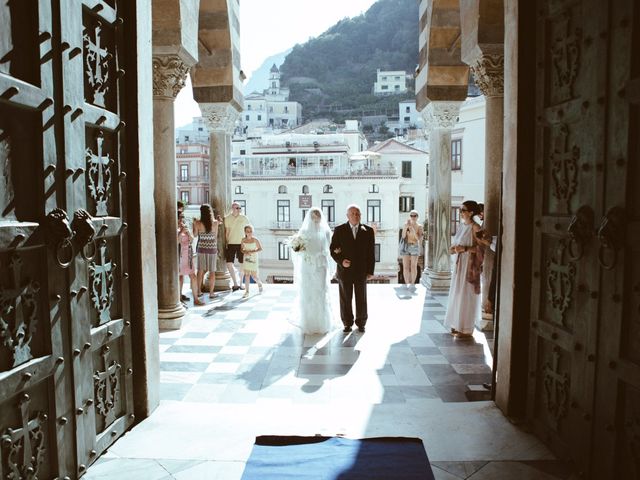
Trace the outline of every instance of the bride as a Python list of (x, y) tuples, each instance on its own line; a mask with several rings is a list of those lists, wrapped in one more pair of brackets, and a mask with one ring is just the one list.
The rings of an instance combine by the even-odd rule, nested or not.
[(302, 329), (303, 333), (314, 334), (324, 334), (336, 325), (332, 314), (329, 287), (332, 273), (330, 269), (332, 264), (329, 249), (331, 237), (331, 232), (321, 210), (316, 207), (312, 207), (306, 216), (300, 229), (293, 239), (291, 247), (294, 252), (293, 256), (294, 272), (294, 283), (297, 288), (297, 314), (295, 323)]

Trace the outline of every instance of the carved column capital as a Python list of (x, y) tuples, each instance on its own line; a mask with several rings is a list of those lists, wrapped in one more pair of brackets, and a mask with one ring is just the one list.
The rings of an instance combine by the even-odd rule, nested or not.
[(240, 114), (230, 103), (201, 103), (199, 104), (202, 114), (202, 116), (205, 120), (210, 131), (215, 132), (223, 132), (228, 134), (232, 134), (234, 130), (236, 122)]
[(189, 67), (178, 55), (154, 55), (152, 58), (153, 72), (153, 93), (154, 97), (160, 97), (175, 98), (184, 86), (189, 69)]
[(427, 130), (436, 129), (452, 129), (458, 121), (460, 109), (462, 102), (456, 101), (451, 102), (441, 101), (433, 101), (428, 104), (426, 108), (421, 111), (425, 122), (425, 126)]
[(483, 94), (488, 97), (493, 96), (503, 96), (504, 88), (504, 56), (502, 53), (498, 54), (490, 54), (484, 53), (479, 56), (470, 64), (470, 68), (473, 74), (475, 82)]

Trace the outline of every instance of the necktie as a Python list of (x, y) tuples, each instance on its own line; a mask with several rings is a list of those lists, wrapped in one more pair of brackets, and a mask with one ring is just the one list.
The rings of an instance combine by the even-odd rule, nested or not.
[(358, 225), (354, 225), (356, 226), (352, 226), (352, 230), (354, 239), (356, 238), (357, 234)]

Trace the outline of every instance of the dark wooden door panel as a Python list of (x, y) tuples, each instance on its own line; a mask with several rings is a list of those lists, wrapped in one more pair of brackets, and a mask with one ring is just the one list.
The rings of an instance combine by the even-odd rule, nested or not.
[(632, 53), (640, 48), (640, 7), (633, 2), (565, 1), (539, 1), (537, 40), (537, 113), (535, 228), (533, 268), (534, 282), (531, 322), (528, 416), (536, 433), (550, 444), (557, 454), (573, 458), (578, 474), (585, 478), (640, 478), (640, 261), (640, 190), (637, 186), (640, 179), (640, 58)]
[(592, 140), (604, 136), (602, 118), (605, 110), (600, 97), (606, 78), (606, 46), (597, 40), (606, 20), (606, 10), (599, 1), (538, 1), (537, 38), (537, 128), (535, 177), (533, 287), (531, 320), (528, 416), (536, 433), (551, 445), (557, 455), (574, 458), (579, 464), (586, 464), (590, 455), (597, 342), (597, 304), (598, 279), (597, 253), (586, 238), (568, 233), (575, 230), (577, 219), (591, 224), (600, 211), (602, 176), (598, 163), (602, 157), (603, 146)]
[(640, 190), (637, 185), (640, 180), (640, 96), (636, 87), (640, 82), (640, 59), (632, 53), (640, 49), (640, 6), (635, 2), (612, 2), (609, 37), (611, 54), (608, 96), (608, 124), (606, 166), (607, 178), (605, 202), (606, 215), (599, 227), (599, 257), (602, 273), (600, 312), (601, 324), (596, 398), (598, 415), (596, 419), (594, 436), (599, 459), (594, 459), (594, 478), (640, 478), (640, 260)]
[(81, 209), (87, 212), (95, 233), (94, 239), (83, 248), (83, 254), (75, 257), (70, 290), (83, 293), (72, 306), (72, 345), (81, 351), (74, 364), (74, 383), (81, 387), (76, 389), (76, 409), (83, 409), (78, 421), (77, 444), (78, 470), (81, 474), (105, 449), (133, 424), (131, 345), (127, 287), (126, 210), (124, 183), (126, 176), (124, 144), (124, 123), (121, 119), (124, 99), (125, 72), (120, 68), (126, 52), (122, 40), (123, 19), (117, 16), (114, 5), (99, 1), (65, 0), (69, 14), (62, 19), (62, 34), (70, 45), (82, 45), (82, 53), (67, 62), (64, 69), (65, 101), (79, 116), (66, 118), (65, 145), (74, 173), (67, 181), (67, 203), (73, 211)]
[(18, 478), (78, 478), (101, 453), (133, 424), (132, 371), (127, 271), (124, 125), (121, 117), (126, 77), (120, 65), (126, 52), (122, 40), (125, 19), (116, 16), (116, 2), (69, 0), (29, 0), (0, 3), (0, 236), (0, 476), (12, 475)]
[(64, 166), (57, 143), (55, 89), (55, 22), (49, 2), (30, 0), (23, 2), (6, 2), (0, 6), (3, 33), (0, 37), (0, 164), (2, 168), (0, 194), (0, 397), (0, 476), (51, 478), (61, 473), (73, 474), (75, 467), (73, 448), (73, 405), (70, 400), (73, 384), (69, 369), (69, 314), (65, 272), (61, 266), (71, 258), (71, 245), (64, 237), (71, 232), (59, 216), (45, 216), (59, 205), (59, 182)]

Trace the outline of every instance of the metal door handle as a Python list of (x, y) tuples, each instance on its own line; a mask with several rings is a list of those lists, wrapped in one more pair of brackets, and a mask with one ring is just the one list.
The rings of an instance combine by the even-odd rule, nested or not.
[(67, 268), (73, 260), (74, 254), (73, 245), (71, 241), (73, 237), (73, 232), (71, 228), (67, 214), (62, 208), (55, 208), (46, 215), (46, 225), (48, 230), (50, 242), (54, 247), (56, 251), (56, 259), (59, 265), (63, 268)]
[[(78, 209), (74, 214), (73, 220), (70, 227), (73, 229), (74, 239), (82, 255), (85, 260), (92, 260), (97, 250), (94, 241), (96, 233), (95, 227), (93, 225), (91, 216), (85, 209)], [(86, 248), (90, 243), (93, 244), (93, 249), (90, 255), (87, 252)]]
[(576, 261), (582, 258), (586, 246), (591, 240), (594, 234), (594, 213), (590, 206), (582, 205), (578, 210), (572, 219), (567, 230), (569, 237), (567, 252), (571, 261)]
[[(624, 247), (625, 231), (625, 212), (623, 207), (613, 207), (607, 213), (603, 219), (598, 230), (597, 234), (600, 244), (598, 255), (598, 261), (603, 268), (610, 270), (616, 266), (618, 255), (618, 251)], [(607, 256), (613, 257), (607, 262)]]

